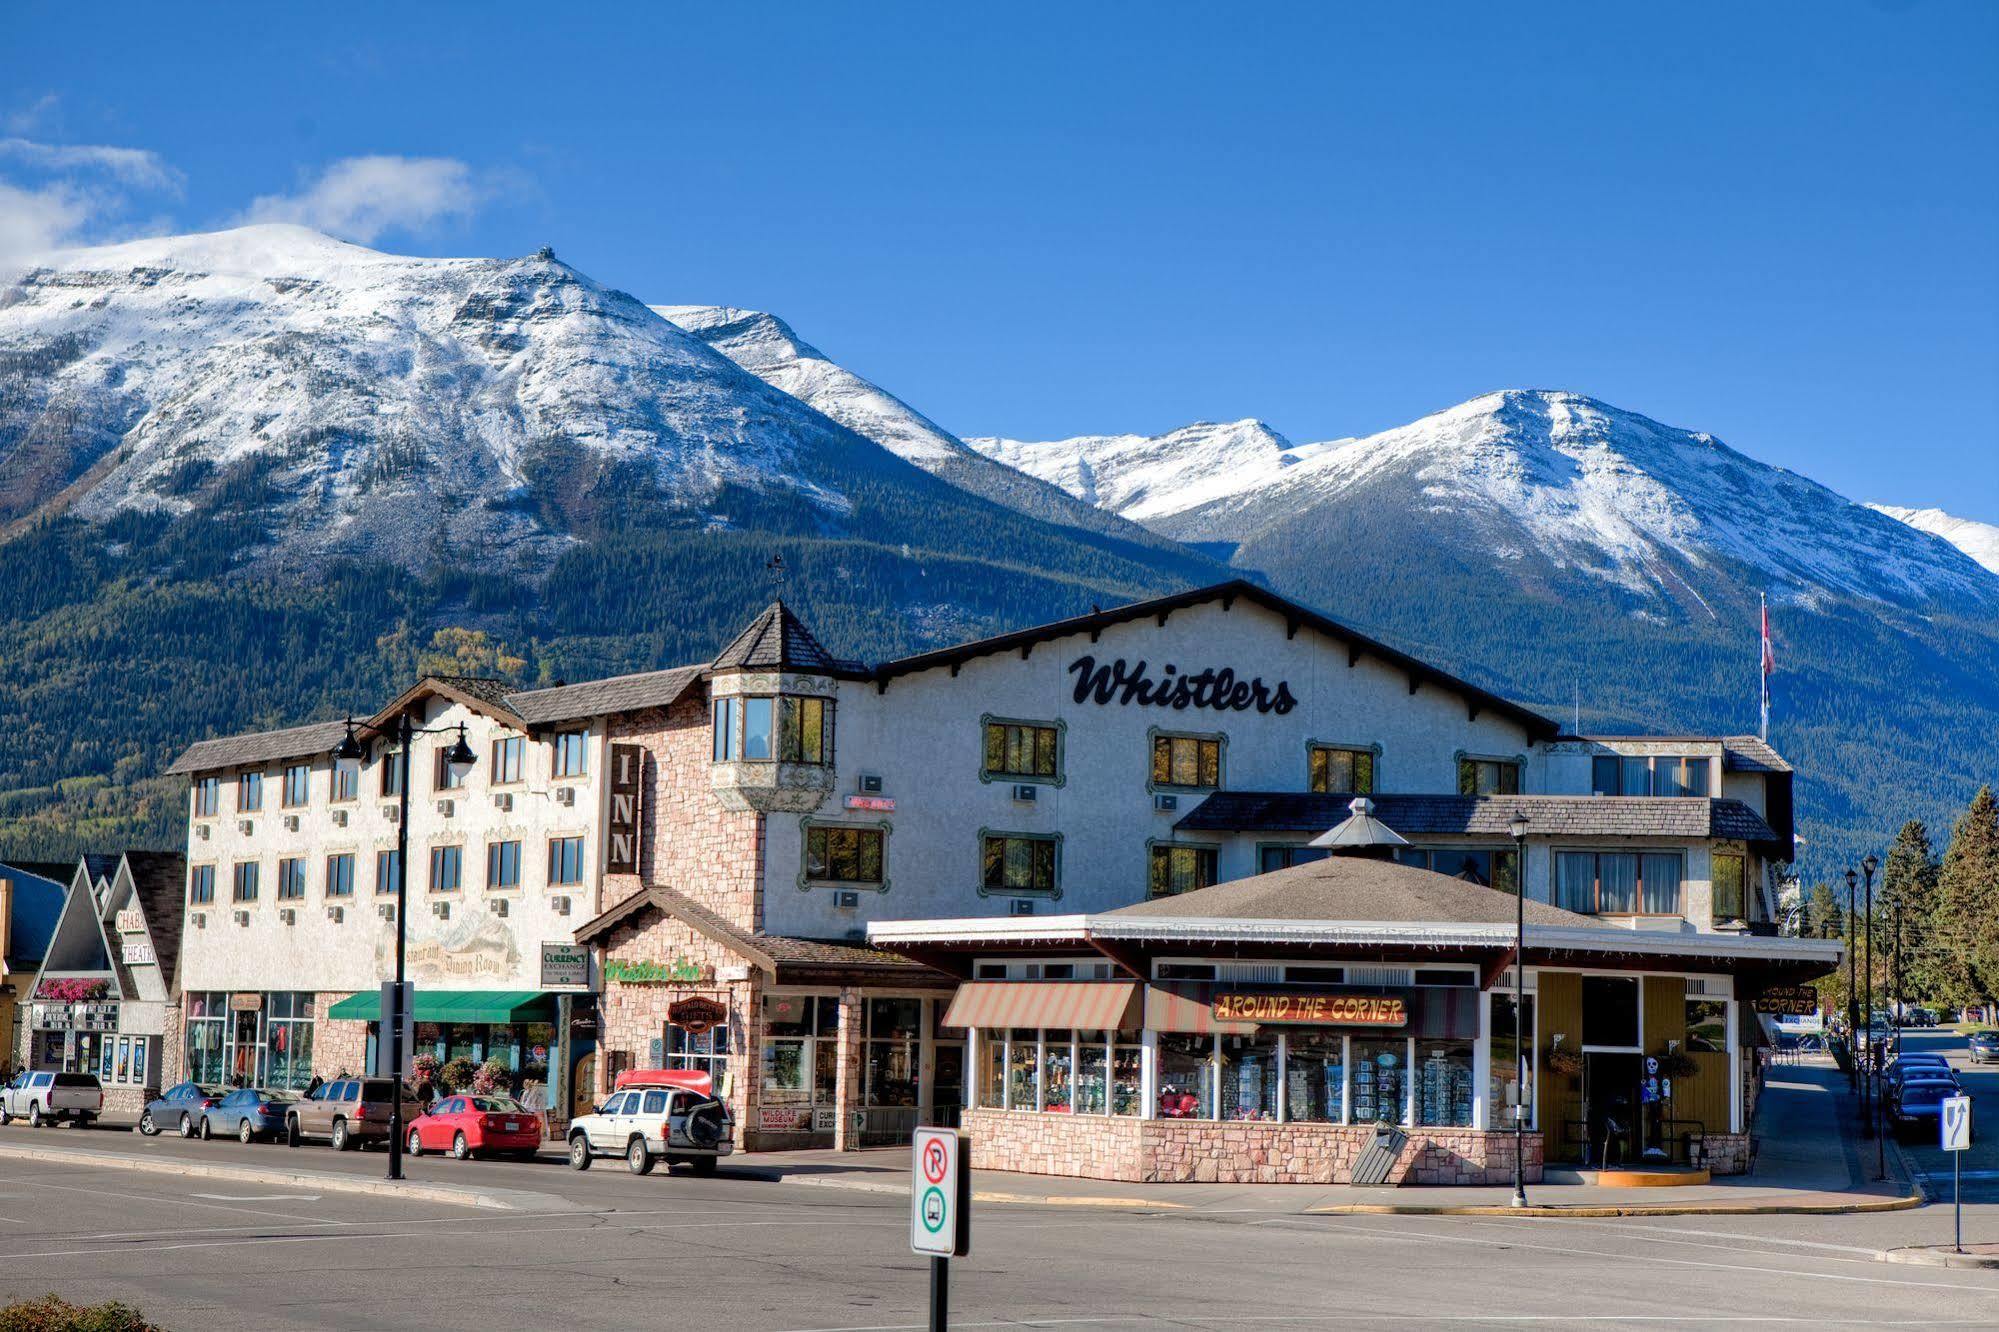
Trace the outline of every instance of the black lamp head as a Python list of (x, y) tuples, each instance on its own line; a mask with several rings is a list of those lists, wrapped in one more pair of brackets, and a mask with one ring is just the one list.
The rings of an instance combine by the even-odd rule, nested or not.
[(465, 725), (460, 723), (458, 729), (458, 738), (446, 755), (446, 762), (454, 766), (470, 766), (476, 763), (476, 756), (467, 743)]
[(363, 752), (356, 735), (355, 725), (351, 718), (347, 720), (344, 736), (331, 752), (331, 757), (336, 761), (357, 761), (362, 758)]
[(1853, 889), (1859, 876), (1854, 868), (1850, 867), (1845, 872), (1845, 879), (1850, 891)]
[(1863, 861), (1863, 867), (1868, 877), (1872, 877), (1879, 867), (1880, 862), (1876, 856), (1870, 853)]
[(1525, 837), (1530, 825), (1530, 819), (1522, 812), (1516, 812), (1509, 821), (1509, 830), (1514, 840), (1519, 840)]

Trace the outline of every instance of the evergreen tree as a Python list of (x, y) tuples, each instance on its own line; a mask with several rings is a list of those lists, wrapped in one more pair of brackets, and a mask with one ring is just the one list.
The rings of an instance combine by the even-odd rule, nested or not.
[(1999, 807), (1989, 786), (1981, 788), (1957, 821), (1938, 876), (1933, 947), (1944, 1001), (1955, 1004), (1982, 1003), (1999, 991)]
[[(1892, 967), (1895, 938), (1899, 932), (1902, 967), (1902, 999), (1939, 997), (1940, 979), (1933, 946), (1940, 871), (1925, 824), (1912, 818), (1902, 826), (1889, 850), (1884, 871), (1879, 925), (1888, 931), (1888, 947), (1884, 952)], [(1887, 982), (1892, 986), (1894, 979), (1891, 970)]]
[(1840, 906), (1829, 885), (1823, 881), (1812, 886), (1807, 908), (1806, 933), (1808, 937), (1827, 939), (1842, 937), (1844, 925)]

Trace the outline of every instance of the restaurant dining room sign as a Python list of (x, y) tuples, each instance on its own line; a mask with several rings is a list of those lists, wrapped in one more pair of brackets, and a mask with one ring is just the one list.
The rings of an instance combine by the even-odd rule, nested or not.
[(1275, 1024), (1289, 1024), (1399, 1028), (1407, 1024), (1407, 1009), (1404, 997), (1389, 995), (1342, 994), (1232, 993), (1214, 996), (1211, 1013), (1216, 1022)]

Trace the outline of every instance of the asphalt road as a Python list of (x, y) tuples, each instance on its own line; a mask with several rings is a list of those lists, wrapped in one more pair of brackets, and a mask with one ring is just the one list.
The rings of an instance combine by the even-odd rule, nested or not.
[[(1967, 1203), (1999, 1203), (1999, 1064), (1971, 1065), (1965, 1038), (1948, 1029), (1923, 1029), (1904, 1032), (1903, 1045), (1910, 1052), (1940, 1052), (1947, 1055), (1973, 1101), (1973, 1144), (1961, 1157), (1963, 1197)], [(1947, 1202), (1952, 1194), (1952, 1164), (1949, 1153), (1941, 1152), (1936, 1139), (1927, 1136), (1902, 1142), (1911, 1166), (1926, 1175), (1934, 1196)]]
[[(557, 1166), (474, 1166), (490, 1185), (560, 1191), (582, 1209), (504, 1212), (155, 1173), (0, 1159), (0, 1300), (54, 1291), (78, 1300), (126, 1299), (175, 1332), (287, 1329), (884, 1329), (922, 1326), (928, 1267), (908, 1250), (905, 1199), (728, 1176), (570, 1174)], [(1877, 1248), (1941, 1238), (1949, 1209), (1841, 1218), (1733, 1217), (1624, 1221), (1304, 1216), (1226, 1209), (1171, 1212), (986, 1205), (977, 1214), (973, 1255), (954, 1264), (954, 1326), (1239, 1328), (1617, 1322), (1656, 1327), (1747, 1319), (1829, 1326), (1999, 1326), (1999, 1273), (1907, 1267), (1876, 1262)], [(1999, 1208), (1971, 1213), (1981, 1230), (1999, 1232)], [(424, 1178), (450, 1178), (443, 1162), (419, 1164)], [(81, 1146), (94, 1136), (62, 1132), (54, 1140)]]

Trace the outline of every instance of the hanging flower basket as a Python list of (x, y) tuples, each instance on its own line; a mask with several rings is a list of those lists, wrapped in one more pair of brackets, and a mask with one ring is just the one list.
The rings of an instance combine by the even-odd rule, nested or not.
[(1568, 1077), (1579, 1077), (1583, 1071), (1584, 1061), (1581, 1053), (1558, 1043), (1550, 1047), (1543, 1056), (1544, 1065), (1552, 1074)]

